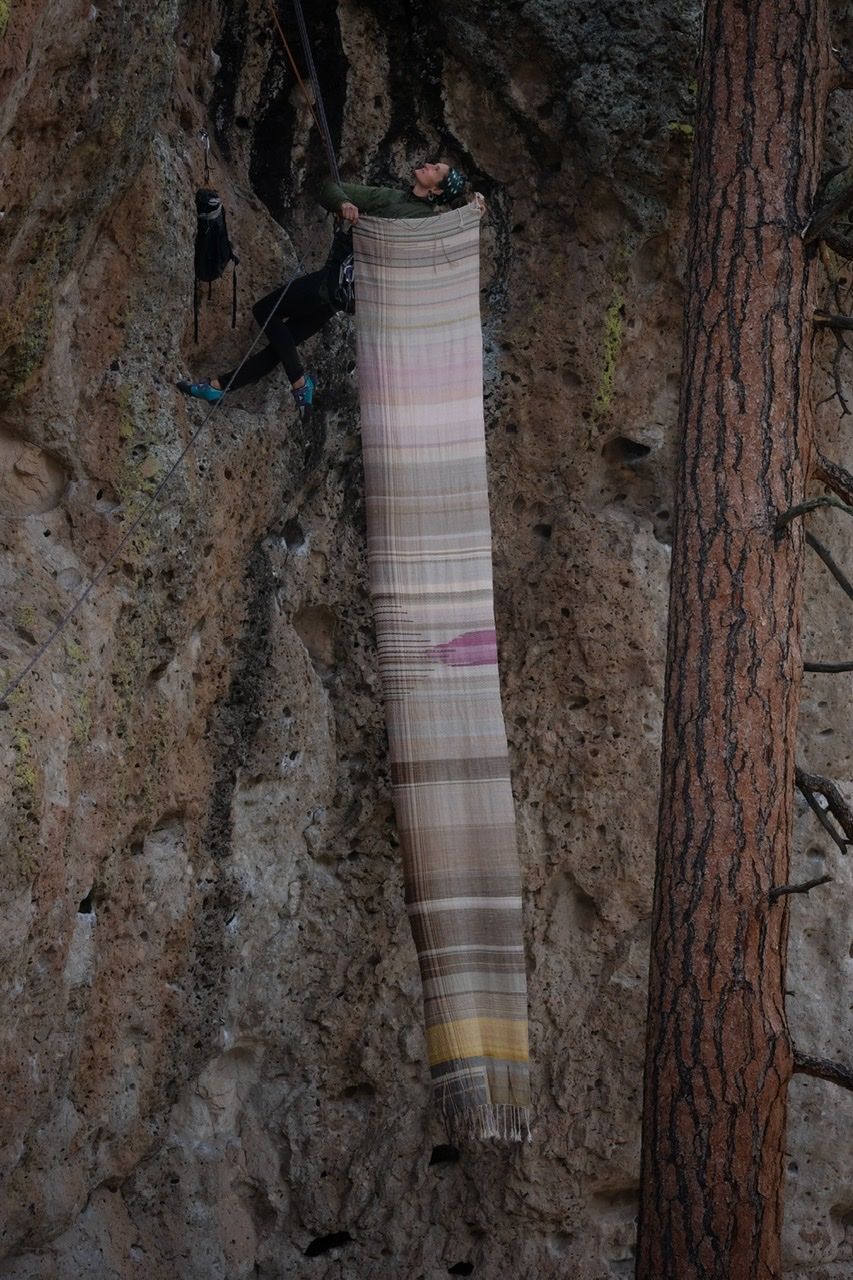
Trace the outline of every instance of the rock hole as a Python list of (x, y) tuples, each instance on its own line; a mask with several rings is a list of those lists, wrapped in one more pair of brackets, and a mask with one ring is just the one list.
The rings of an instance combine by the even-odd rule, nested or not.
[(433, 1148), (429, 1162), (430, 1166), (443, 1163), (455, 1163), (459, 1161), (460, 1157), (460, 1152), (458, 1148), (451, 1144), (439, 1144)]
[(541, 523), (534, 526), (534, 533), (546, 541), (550, 539), (552, 534), (552, 526), (547, 523)]
[(343, 1090), (342, 1097), (346, 1099), (352, 1099), (357, 1100), (374, 1098), (376, 1094), (376, 1088), (370, 1083), (365, 1081), (354, 1084), (347, 1087)]
[(329, 675), (334, 671), (337, 624), (337, 618), (334, 612), (324, 605), (307, 605), (297, 612), (293, 619), (294, 629), (302, 641), (317, 672), (320, 677)]
[(286, 522), (284, 527), (283, 534), (288, 550), (294, 551), (298, 550), (304, 546), (306, 541), (305, 533), (297, 519), (291, 519)]
[(651, 447), (624, 436), (618, 436), (606, 442), (602, 449), (602, 455), (609, 464), (623, 464), (632, 465), (637, 463), (651, 452)]
[(78, 907), (78, 914), (82, 914), (86, 915), (93, 914), (93, 901), (94, 885), (84, 897), (81, 901)]
[(574, 699), (568, 703), (568, 709), (570, 710), (581, 709), (587, 706), (589, 702), (589, 699), (581, 696)]
[(447, 1268), (447, 1274), (454, 1275), (468, 1276), (472, 1274), (474, 1270), (474, 1264), (468, 1261), (460, 1261)]
[(352, 1241), (351, 1234), (345, 1231), (340, 1231), (316, 1238), (310, 1243), (304, 1252), (305, 1257), (317, 1257), (342, 1246)]

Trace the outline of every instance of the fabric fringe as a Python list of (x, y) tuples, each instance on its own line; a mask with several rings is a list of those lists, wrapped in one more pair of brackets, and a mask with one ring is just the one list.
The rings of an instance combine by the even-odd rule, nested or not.
[(530, 1123), (530, 1108), (507, 1104), (486, 1104), (453, 1112), (444, 1109), (444, 1120), (450, 1136), (457, 1140), (502, 1140), (514, 1142), (532, 1142)]

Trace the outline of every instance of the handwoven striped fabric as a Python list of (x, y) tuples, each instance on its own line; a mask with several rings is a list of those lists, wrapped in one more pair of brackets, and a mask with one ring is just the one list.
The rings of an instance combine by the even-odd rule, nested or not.
[(360, 218), (355, 231), (358, 364), (366, 490), (369, 568), (387, 720), (395, 810), (402, 843), (407, 906), (423, 979), (427, 1045), (435, 1093), (452, 1136), (529, 1137), (527, 1001), (515, 819), (498, 679), (482, 396), (482, 344), (479, 309), (479, 210), (473, 205), (425, 219)]

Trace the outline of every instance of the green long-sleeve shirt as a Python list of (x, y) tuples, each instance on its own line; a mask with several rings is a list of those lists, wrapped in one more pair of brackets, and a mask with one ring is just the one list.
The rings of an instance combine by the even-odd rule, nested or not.
[(442, 206), (427, 199), (417, 197), (411, 192), (392, 188), (346, 183), (338, 184), (329, 180), (320, 191), (320, 202), (329, 212), (338, 213), (344, 202), (350, 202), (358, 208), (360, 214), (389, 218), (412, 218), (433, 216), (440, 212)]

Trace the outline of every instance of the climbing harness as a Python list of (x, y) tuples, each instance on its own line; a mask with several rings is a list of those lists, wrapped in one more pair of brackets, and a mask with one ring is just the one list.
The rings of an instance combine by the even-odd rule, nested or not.
[(228, 265), (232, 262), (232, 328), (236, 328), (237, 294), (237, 267), (239, 260), (232, 248), (228, 234), (224, 207), (218, 192), (210, 186), (210, 170), (209, 163), (210, 141), (207, 131), (203, 130), (200, 136), (204, 157), (204, 186), (197, 190), (195, 198), (197, 218), (197, 225), (194, 252), (194, 278), (193, 297), (194, 339), (197, 344), (199, 339), (200, 285), (208, 284), (208, 300), (211, 296), (212, 282), (220, 278)]
[(341, 225), (334, 230), (332, 244), (324, 268), (325, 277), (324, 284), (325, 292), (331, 304), (347, 314), (355, 314), (354, 259), (351, 229)]

